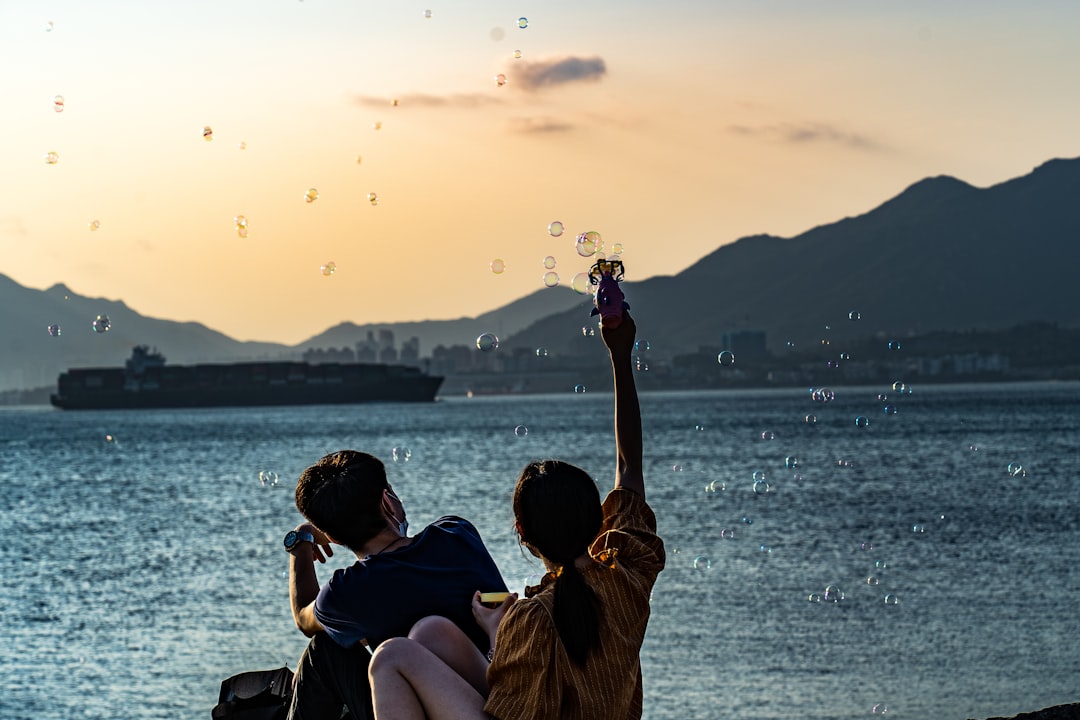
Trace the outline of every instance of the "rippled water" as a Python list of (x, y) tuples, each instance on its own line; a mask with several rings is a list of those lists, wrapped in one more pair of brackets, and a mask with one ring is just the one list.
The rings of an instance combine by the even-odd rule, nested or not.
[[(1080, 385), (925, 387), (896, 400), (898, 414), (885, 416), (876, 395), (890, 388), (835, 388), (836, 400), (824, 405), (798, 390), (643, 395), (648, 491), (668, 547), (669, 564), (656, 586), (650, 630), (643, 653), (647, 718), (860, 718), (886, 706), (888, 718), (962, 718), (1012, 714), (1080, 699), (1079, 531)], [(0, 718), (206, 718), (222, 678), (239, 671), (293, 663), (305, 644), (290, 619), (281, 536), (298, 521), (291, 487), (300, 470), (323, 453), (346, 447), (369, 450), (385, 460), (415, 529), (443, 513), (461, 514), (475, 521), (513, 589), (541, 568), (521, 553), (510, 530), (509, 495), (521, 465), (535, 457), (556, 456), (582, 465), (609, 488), (614, 463), (609, 394), (447, 400), (432, 404), (268, 409), (65, 413), (41, 409), (0, 410), (0, 531), (5, 547), (0, 564)], [(830, 584), (844, 593), (841, 603), (810, 602)], [(754, 493), (753, 473), (765, 473), (770, 492)], [(279, 487), (261, 486), (259, 471), (278, 473)], [(411, 449), (409, 462), (392, 462), (394, 447)], [(1022, 464), (1024, 473), (1008, 474), (1009, 463)]]

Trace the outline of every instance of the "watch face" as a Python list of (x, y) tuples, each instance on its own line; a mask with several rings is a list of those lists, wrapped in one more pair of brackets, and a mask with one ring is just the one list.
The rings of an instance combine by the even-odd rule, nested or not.
[(286, 551), (290, 550), (296, 545), (298, 538), (297, 532), (294, 530), (288, 532), (285, 536), (284, 541), (284, 546)]

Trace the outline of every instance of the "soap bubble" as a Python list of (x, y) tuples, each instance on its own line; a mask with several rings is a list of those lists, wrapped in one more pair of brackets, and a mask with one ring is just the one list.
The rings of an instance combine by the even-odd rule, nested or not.
[(723, 528), (720, 532), (721, 539), (735, 539), (735, 533), (734, 529), (727, 528)]
[(615, 243), (612, 248), (612, 252), (617, 255), (621, 255), (623, 253), (624, 247), (622, 243)]
[(536, 356), (539, 358), (545, 358), (549, 356), (548, 350), (544, 347), (540, 347), (536, 349)]
[(520, 59), (522, 56), (522, 52), (519, 50), (514, 50), (511, 56), (515, 59)]
[(523, 29), (528, 27), (528, 19), (524, 17), (520, 17), (518, 20), (518, 27)]
[(859, 428), (864, 428), (869, 426), (869, 420), (864, 416), (857, 416), (855, 419), (855, 426)]
[(826, 587), (822, 598), (825, 602), (838, 603), (844, 600), (845, 596), (839, 587), (834, 585), (830, 585)]
[[(726, 482), (717, 480), (713, 480), (708, 486), (709, 492), (721, 492), (726, 491)], [(721, 537), (724, 537), (722, 530)]]
[(50, 20), (45, 23), (44, 30), (47, 32), (51, 32), (54, 28), (54, 22)]
[(788, 469), (793, 469), (797, 467), (799, 463), (798, 459), (793, 456), (789, 456), (785, 458), (785, 467)]
[(672, 471), (675, 472), (682, 472), (684, 468), (681, 464), (674, 464), (672, 467)]
[(650, 342), (646, 339), (639, 339), (635, 341), (635, 350), (637, 351), (644, 352), (650, 350), (651, 348)]
[(805, 423), (808, 425), (813, 425), (817, 423), (817, 419), (816, 415), (810, 414), (805, 416)]
[(925, 526), (921, 524), (917, 523), (912, 525), (912, 532), (916, 534), (925, 534)]
[(883, 403), (887, 402), (889, 396), (885, 393), (879, 393), (877, 396), (878, 401)]
[(377, 121), (373, 122), (372, 127), (375, 130), (380, 130), (382, 126), (382, 125), (381, 121)]
[(576, 239), (575, 247), (579, 255), (583, 257), (589, 257), (594, 255), (602, 248), (602, 242), (600, 234), (595, 231), (587, 231), (579, 234)]
[(97, 315), (95, 319), (92, 323), (92, 328), (95, 333), (102, 334), (107, 333), (111, 328), (111, 322), (107, 315)]
[(243, 238), (246, 238), (248, 233), (248, 222), (245, 216), (241, 215), (234, 216), (234, 222), (238, 235)]
[(507, 81), (505, 74), (501, 73), (495, 75), (494, 79), (497, 86), (504, 86)]
[(719, 353), (717, 358), (718, 362), (721, 366), (728, 367), (732, 366), (735, 361), (735, 355), (730, 351), (726, 350)]
[(319, 267), (321, 272), (324, 276), (329, 276), (333, 275), (336, 271), (336, 263), (332, 261), (329, 261), (326, 263)]
[(483, 333), (476, 338), (476, 347), (482, 352), (491, 352), (499, 347), (499, 340), (497, 336), (492, 333)]
[(522, 438), (528, 436), (528, 430), (527, 426), (523, 425), (517, 425), (514, 429), (514, 433), (516, 437)]
[(711, 559), (703, 555), (695, 557), (692, 563), (693, 568), (699, 570), (707, 570), (711, 569)]
[(580, 394), (585, 393), (586, 391), (586, 387), (582, 384), (577, 384), (574, 388), (574, 392)]
[(893, 383), (892, 388), (895, 392), (903, 393), (906, 386), (904, 382), (898, 380)]
[(562, 235), (564, 231), (564, 224), (560, 221), (556, 220), (551, 222), (548, 226), (548, 230), (549, 234), (553, 237), (558, 237)]
[(60, 325), (56, 324), (51, 324), (47, 326), (48, 334), (52, 337), (59, 337), (61, 334), (61, 329)]
[(62, 95), (56, 95), (53, 100), (54, 104), (54, 111), (58, 113), (63, 112), (64, 108), (64, 99)]
[(887, 349), (893, 351), (897, 351), (901, 349), (901, 342), (896, 340), (887, 342)]
[(752, 474), (752, 478), (755, 482), (765, 480), (766, 478), (766, 473), (763, 471), (754, 471)]
[(638, 356), (635, 360), (635, 367), (637, 371), (642, 372), (648, 371), (648, 362)]
[(867, 585), (871, 586), (875, 586), (879, 585), (880, 581), (878, 577), (874, 576), (869, 576), (866, 581)]
[(772, 488), (770, 484), (762, 479), (754, 482), (752, 487), (753, 491), (756, 495), (762, 495), (771, 492)]
[(116, 437), (110, 434), (106, 434), (104, 437), (104, 441), (108, 444), (114, 444), (116, 441)]
[(50, 151), (44, 155), (44, 161), (48, 164), (52, 165), (57, 163), (59, 159), (59, 155), (54, 151)]
[(432, 16), (432, 11), (429, 9), (425, 9), (423, 12), (423, 17), (426, 19), (430, 19)]
[(274, 487), (278, 485), (279, 481), (279, 477), (277, 473), (273, 471), (260, 471), (258, 477), (261, 486), (266, 487)]
[(94, 218), (88, 225), (88, 229), (91, 231), (97, 231), (100, 227), (100, 221)]
[(760, 435), (761, 440), (768, 441), (774, 440), (776, 436), (774, 431), (763, 431)]
[(496, 258), (490, 262), (490, 268), (493, 274), (500, 274), (504, 272), (505, 268), (505, 264), (502, 259)]
[(550, 270), (555, 268), (556, 264), (556, 258), (550, 255), (543, 258), (543, 264), (544, 268)]
[(549, 271), (543, 275), (543, 282), (545, 286), (549, 288), (554, 287), (558, 285), (560, 280), (558, 273), (553, 271)]
[(704, 426), (700, 424), (696, 424), (694, 429), (697, 431), (701, 432), (705, 430)]
[(1026, 471), (1021, 464), (1017, 463), (1010, 463), (1007, 467), (1008, 474), (1012, 477), (1026, 477)]
[(740, 520), (741, 524), (751, 525), (753, 522), (752, 518), (751, 518), (747, 516), (742, 516)]
[(810, 603), (820, 603), (822, 599), (821, 595), (818, 593), (809, 593), (807, 599)]
[(856, 321), (861, 319), (861, 313), (853, 310), (853, 311), (849, 312), (848, 316), (850, 321)]
[(307, 203), (311, 203), (318, 199), (319, 194), (316, 188), (309, 188), (305, 193), (305, 200)]
[(887, 569), (888, 565), (887, 561), (883, 560), (875, 560), (875, 568), (882, 569)]
[(369, 202), (373, 207), (379, 204), (379, 199), (376, 193), (372, 192), (367, 194), (367, 198)]
[(212, 127), (208, 125), (203, 127), (202, 135), (205, 141), (209, 142), (213, 140), (213, 132)]
[(884, 604), (890, 606), (894, 606), (898, 604), (899, 600), (897, 596), (893, 594), (887, 594), (884, 598)]
[(881, 715), (886, 714), (888, 709), (885, 703), (879, 703), (874, 705), (871, 709), (871, 713), (876, 715), (881, 714)]
[(238, 144), (238, 149), (242, 150), (246, 150), (246, 142), (241, 140)]
[(579, 294), (584, 295), (589, 294), (590, 292), (591, 283), (588, 274), (585, 272), (579, 272), (573, 277), (571, 284), (572, 289)]
[(885, 404), (882, 408), (884, 414), (889, 415), (893, 415), (897, 414), (898, 410), (896, 405), (892, 404)]
[(595, 336), (596, 330), (595, 326), (591, 325), (586, 325), (582, 327), (582, 334), (586, 337)]
[(411, 451), (408, 447), (398, 447), (392, 448), (392, 458), (394, 462), (405, 463), (411, 458)]

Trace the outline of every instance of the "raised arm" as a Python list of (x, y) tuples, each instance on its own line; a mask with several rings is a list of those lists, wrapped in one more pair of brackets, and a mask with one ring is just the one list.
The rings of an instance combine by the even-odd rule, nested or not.
[(629, 312), (624, 311), (622, 322), (615, 328), (601, 328), (602, 338), (609, 351), (613, 370), (615, 404), (614, 417), (617, 458), (615, 487), (631, 490), (644, 497), (645, 493), (642, 469), (642, 428), (639, 404), (631, 360), (636, 334), (636, 325)]

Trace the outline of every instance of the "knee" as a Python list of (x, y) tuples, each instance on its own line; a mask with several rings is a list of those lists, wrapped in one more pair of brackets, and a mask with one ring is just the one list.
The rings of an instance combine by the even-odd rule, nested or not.
[(414, 624), (409, 633), (409, 638), (418, 642), (427, 647), (431, 647), (449, 635), (460, 631), (456, 625), (447, 618), (439, 616), (427, 616)]
[(369, 679), (379, 674), (399, 671), (412, 649), (413, 642), (407, 638), (396, 637), (388, 640), (379, 645), (372, 656), (368, 668)]

